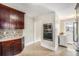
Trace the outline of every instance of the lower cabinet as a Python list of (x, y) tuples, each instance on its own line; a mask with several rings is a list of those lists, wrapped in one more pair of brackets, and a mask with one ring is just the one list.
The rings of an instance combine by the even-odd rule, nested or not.
[(4, 41), (6, 42), (2, 42), (2, 54), (3, 56), (10, 55), (10, 51), (11, 53), (10, 48), (11, 43), (10, 45), (11, 41)]
[(67, 39), (65, 35), (60, 35), (59, 38), (59, 45), (62, 46), (67, 47)]
[(2, 45), (2, 53), (0, 52), (1, 55), (4, 56), (10, 56), (15, 55), (19, 53), (23, 50), (24, 46), (24, 42), (22, 41), (25, 39), (21, 38), (20, 39), (16, 39), (8, 41), (6, 41), (2, 42), (1, 47)]
[(0, 41), (0, 57), (2, 54), (2, 46)]

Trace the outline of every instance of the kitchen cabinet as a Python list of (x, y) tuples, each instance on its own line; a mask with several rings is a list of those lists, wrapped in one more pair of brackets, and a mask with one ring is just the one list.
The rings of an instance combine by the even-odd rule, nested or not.
[(2, 53), (2, 46), (0, 41), (0, 57)]
[(2, 55), (6, 56), (7, 54), (10, 55), (11, 55), (10, 52), (10, 45), (13, 45), (11, 43), (14, 41), (10, 42), (12, 41), (4, 41), (6, 42), (2, 42)]
[(0, 29), (24, 29), (24, 15), (25, 13), (17, 10), (13, 8), (0, 4)]
[[(0, 5), (0, 28), (5, 28), (5, 24), (3, 23), (7, 23), (9, 20), (9, 9), (5, 8), (4, 6)], [(8, 28), (8, 27), (7, 26), (7, 28)]]
[(20, 11), (12, 10), (11, 8), (10, 13), (10, 22), (13, 23), (14, 26), (15, 24), (15, 28), (18, 29), (23, 29), (24, 27), (24, 13), (18, 12)]
[(59, 46), (62, 46), (67, 47), (67, 40), (66, 35), (59, 35)]
[(24, 40), (23, 42), (24, 39), (23, 38), (19, 38), (17, 39), (6, 41), (0, 42), (0, 56), (10, 56), (15, 55), (19, 53), (23, 50), (24, 46)]
[[(20, 35), (20, 33), (24, 33), (22, 31), (24, 29), (24, 14), (26, 13), (22, 12), (13, 8), (4, 5), (6, 5), (0, 4), (0, 32), (2, 32), (3, 29), (3, 33), (1, 34), (1, 37), (2, 37), (0, 41), (0, 56), (11, 56), (11, 55), (15, 55), (19, 53), (23, 50), (24, 47), (24, 38), (16, 38), (16, 39), (10, 37), (17, 37), (17, 36), (21, 37), (19, 35)], [(17, 34), (17, 36), (16, 35), (14, 36), (14, 35), (7, 36), (9, 35), (9, 33), (12, 33), (12, 31), (11, 30), (14, 30), (14, 32), (13, 33)], [(5, 34), (6, 37), (8, 37), (7, 39), (3, 37), (2, 37), (4, 32), (7, 33), (7, 34)], [(19, 33), (18, 34), (16, 32), (17, 29), (20, 29), (21, 30), (21, 32), (18, 30)], [(11, 40), (8, 40), (8, 38), (10, 39), (11, 38)], [(9, 31), (8, 33), (7, 31)], [(4, 38), (3, 40), (2, 38)], [(23, 36), (21, 35), (21, 36)], [(10, 31), (11, 31), (11, 32)], [(8, 34), (8, 35), (7, 35)], [(5, 41), (4, 41), (5, 40)]]

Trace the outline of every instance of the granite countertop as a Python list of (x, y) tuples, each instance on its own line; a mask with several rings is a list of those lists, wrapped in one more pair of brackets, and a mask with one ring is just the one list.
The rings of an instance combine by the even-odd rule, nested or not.
[(4, 41), (16, 39), (24, 37), (23, 36), (23, 30), (19, 29), (21, 30), (4, 30), (6, 31), (0, 30), (0, 41)]
[(3, 41), (14, 40), (24, 37), (25, 36), (21, 36), (19, 37), (10, 38), (2, 39), (0, 41), (1, 42)]

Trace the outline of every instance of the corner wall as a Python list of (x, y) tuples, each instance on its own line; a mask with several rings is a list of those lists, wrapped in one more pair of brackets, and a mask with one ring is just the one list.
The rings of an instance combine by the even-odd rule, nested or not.
[[(55, 14), (54, 13), (47, 13), (43, 15), (37, 16), (36, 21), (35, 21), (35, 26), (36, 28), (35, 28), (36, 30), (35, 31), (37, 32), (35, 34), (36, 39), (40, 40), (41, 41), (41, 46), (45, 47), (45, 48), (51, 49), (51, 50), (56, 50), (58, 46), (58, 38), (57, 38), (57, 35), (58, 35), (58, 28), (59, 28), (59, 24), (58, 24), (58, 18), (55, 20)], [(45, 24), (45, 23), (52, 23), (53, 27), (55, 27), (54, 31), (53, 32), (54, 33), (53, 39), (54, 38), (52, 42), (46, 40), (43, 40), (43, 24)], [(55, 22), (57, 22), (57, 23), (54, 23), (54, 20), (55, 20)], [(56, 26), (56, 27), (55, 26)], [(55, 33), (54, 32), (55, 32)]]

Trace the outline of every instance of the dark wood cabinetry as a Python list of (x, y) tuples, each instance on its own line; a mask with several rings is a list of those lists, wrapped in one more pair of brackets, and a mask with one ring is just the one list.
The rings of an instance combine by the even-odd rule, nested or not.
[(15, 24), (15, 28), (18, 29), (23, 29), (24, 27), (24, 13), (18, 12), (20, 11), (10, 10), (10, 21), (14, 26)]
[(15, 29), (24, 29), (24, 13), (17, 10), (4, 5), (0, 4), (0, 29), (6, 29), (6, 28), (10, 29), (14, 28)]
[[(13, 8), (6, 6), (2, 4), (0, 4), (0, 29), (3, 29), (1, 30), (6, 29), (16, 29), (14, 30), (18, 29), (22, 29), (23, 31), (24, 27), (24, 15), (25, 13), (17, 10)], [(0, 41), (0, 56), (8, 56), (15, 55), (19, 53), (23, 50), (24, 46), (24, 38), (20, 38), (18, 39), (13, 39), (6, 41), (8, 40), (4, 41)], [(5, 39), (4, 38), (4, 40), (5, 40)]]
[(2, 46), (0, 42), (0, 57), (2, 54)]
[(20, 39), (15, 39), (13, 40), (0, 42), (0, 56), (8, 56), (15, 55), (19, 53), (23, 50), (24, 46), (24, 39), (22, 38), (18, 38)]
[(0, 27), (1, 29), (5, 27), (3, 27), (5, 22), (6, 24), (8, 20), (9, 22), (9, 13), (8, 9), (3, 6), (0, 5)]

